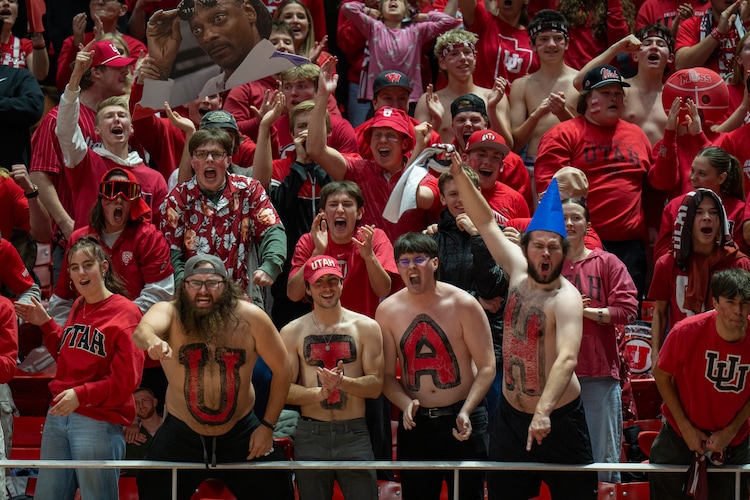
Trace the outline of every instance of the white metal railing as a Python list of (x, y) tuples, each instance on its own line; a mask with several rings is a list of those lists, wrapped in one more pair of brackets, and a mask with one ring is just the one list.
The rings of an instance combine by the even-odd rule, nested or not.
[[(686, 473), (688, 466), (682, 465), (665, 465), (634, 463), (596, 463), (587, 465), (551, 464), (528, 462), (454, 461), (282, 461), (271, 462), (246, 462), (227, 464), (217, 464), (216, 469), (267, 469), (271, 470), (290, 469), (407, 470), (434, 469), (453, 471), (454, 481), (453, 499), (458, 500), (459, 472), (468, 470), (537, 471), (560, 471), (565, 472), (600, 471), (643, 472), (654, 473)], [(141, 460), (103, 461), (40, 460), (0, 460), (0, 467), (13, 468), (108, 468), (131, 469), (146, 468), (171, 470), (172, 484), (172, 499), (176, 500), (177, 470), (205, 470), (205, 463), (164, 462)], [(740, 500), (740, 473), (750, 473), (750, 464), (747, 465), (725, 465), (721, 467), (708, 467), (708, 473), (731, 473), (735, 475), (735, 500)]]

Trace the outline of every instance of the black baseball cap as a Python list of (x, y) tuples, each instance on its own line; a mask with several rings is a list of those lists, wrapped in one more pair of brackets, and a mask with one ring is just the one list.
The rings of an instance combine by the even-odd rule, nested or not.
[(480, 112), (485, 118), (488, 116), (486, 106), (484, 100), (480, 97), (474, 94), (465, 94), (454, 100), (451, 104), (451, 117), (454, 118), (458, 114), (464, 112)]
[(413, 88), (410, 83), (407, 75), (402, 72), (395, 70), (387, 70), (378, 74), (375, 79), (373, 85), (373, 95), (375, 95), (384, 88), (389, 87), (399, 87), (404, 88), (411, 92)]
[(615, 83), (620, 84), (621, 87), (631, 87), (629, 83), (622, 81), (622, 78), (617, 68), (609, 65), (605, 65), (595, 67), (586, 73), (581, 90), (591, 90)]

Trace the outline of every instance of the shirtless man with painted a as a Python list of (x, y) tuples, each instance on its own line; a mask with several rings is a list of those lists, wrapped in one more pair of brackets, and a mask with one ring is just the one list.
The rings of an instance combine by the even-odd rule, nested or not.
[[(405, 288), (386, 299), (377, 309), (376, 318), (382, 329), (385, 364), (384, 392), (387, 398), (402, 411), (398, 429), (398, 460), (484, 460), (488, 457), (487, 411), (483, 400), (495, 376), (495, 363), (489, 324), (478, 301), (465, 291), (435, 279), (439, 263), (437, 243), (429, 236), (419, 233), (407, 233), (399, 238), (394, 245), (394, 254)], [(439, 499), (443, 480), (453, 487), (452, 470), (401, 470), (403, 496), (404, 500), (425, 499)], [(459, 499), (478, 500), (484, 498), (484, 474), (480, 471), (460, 473)], [(400, 381), (396, 377), (396, 363), (402, 371)]]
[[(305, 293), (315, 306), (311, 312), (287, 324), (280, 332), (289, 353), (293, 381), (290, 388), (286, 403), (300, 406), (302, 418), (297, 425), (295, 439), (295, 460), (375, 460), (365, 418), (365, 398), (377, 398), (382, 393), (383, 377), (382, 336), (379, 326), (373, 319), (342, 307), (340, 301), (343, 288), (343, 274), (338, 260), (328, 255), (310, 257), (304, 267)], [(378, 500), (377, 477), (374, 469), (364, 470), (338, 469), (312, 470), (296, 470), (296, 478), (301, 500), (333, 498), (334, 479), (339, 485), (345, 498), (356, 500)]]
[[(509, 289), (505, 312), (505, 326), (503, 342), (503, 383), (501, 401), (492, 421), (490, 459), (499, 461), (588, 464), (594, 462), (580, 394), (580, 385), (574, 373), (582, 336), (582, 298), (578, 291), (560, 275), (568, 244), (556, 180), (552, 181), (518, 246), (506, 238), (495, 221), (487, 203), (462, 170), (460, 163), (455, 157), (451, 169), (467, 214), (475, 224), (495, 260), (509, 276)], [(526, 499), (537, 496), (541, 480), (547, 483), (554, 499), (597, 499), (597, 472), (570, 473), (507, 471), (490, 471), (488, 475), (489, 499)]]

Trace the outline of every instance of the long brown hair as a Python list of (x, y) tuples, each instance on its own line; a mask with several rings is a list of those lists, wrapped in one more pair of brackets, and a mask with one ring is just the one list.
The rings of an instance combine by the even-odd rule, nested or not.
[[(584, 26), (589, 23), (589, 16), (591, 13), (591, 20), (590, 27), (594, 33), (594, 37), (597, 41), (606, 42), (607, 38), (607, 20), (608, 2), (600, 0), (560, 0), (558, 9), (565, 17), (569, 21), (571, 29)], [(621, 0), (624, 17), (631, 33), (635, 30), (635, 24), (636, 10), (632, 0)]]

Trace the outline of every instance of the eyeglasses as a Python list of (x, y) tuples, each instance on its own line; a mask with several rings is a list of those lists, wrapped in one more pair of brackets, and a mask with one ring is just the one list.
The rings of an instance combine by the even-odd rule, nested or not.
[(406, 268), (413, 262), (415, 265), (420, 266), (425, 264), (431, 259), (424, 255), (419, 255), (412, 259), (402, 258), (397, 260), (398, 266)]
[(204, 285), (208, 291), (215, 291), (225, 282), (222, 280), (208, 280), (204, 281), (198, 280), (185, 280), (184, 282), (187, 284), (190, 290), (199, 291)]
[(209, 155), (215, 160), (222, 160), (228, 156), (226, 151), (212, 150), (214, 151), (202, 150), (195, 150), (192, 155), (199, 160), (203, 160), (207, 159)]
[(104, 198), (111, 201), (115, 200), (118, 196), (122, 196), (125, 200), (132, 201), (141, 196), (141, 187), (138, 183), (127, 181), (110, 180), (100, 183), (99, 195)]

